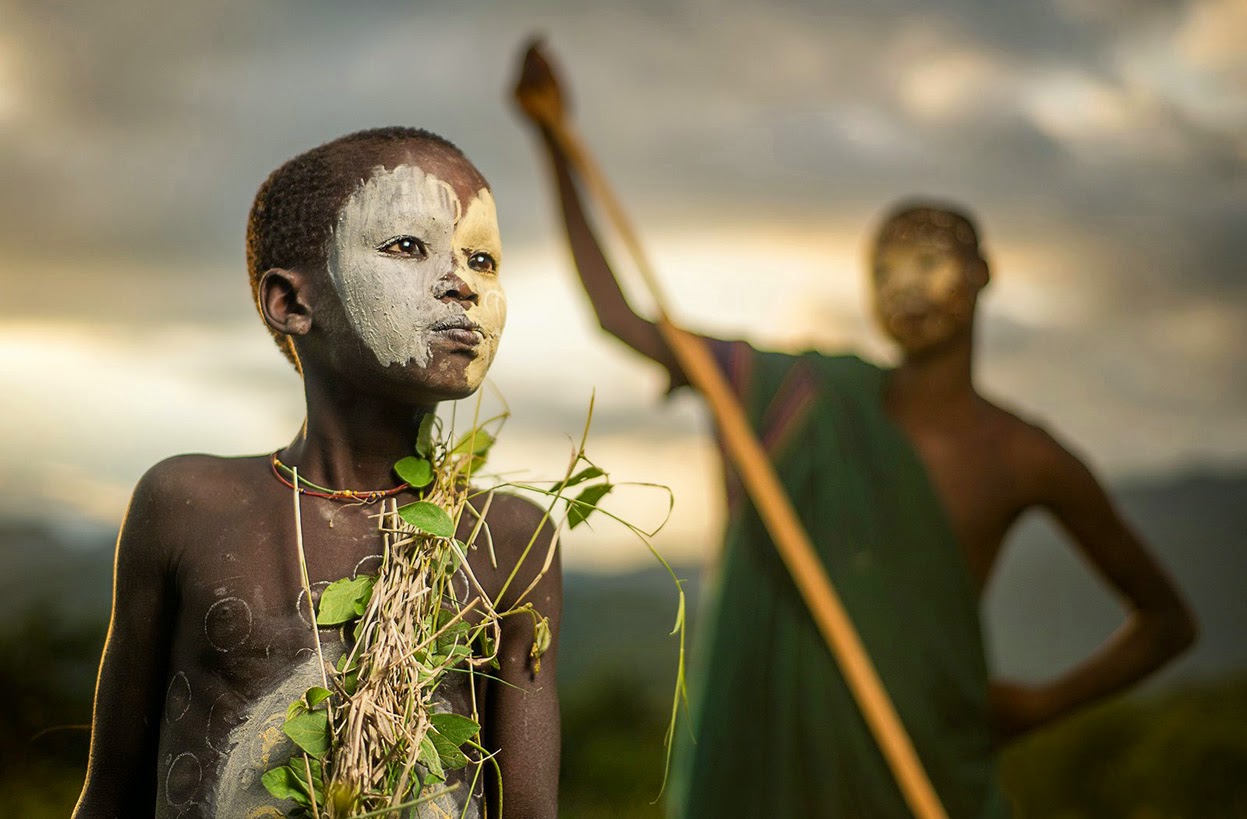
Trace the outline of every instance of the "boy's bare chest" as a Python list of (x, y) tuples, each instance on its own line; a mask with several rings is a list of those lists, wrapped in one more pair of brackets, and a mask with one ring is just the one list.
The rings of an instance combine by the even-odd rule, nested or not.
[[(315, 627), (315, 612), (321, 593), (334, 580), (378, 573), (384, 546), (372, 508), (304, 503), (302, 507), (302, 549), (308, 577), (304, 580), (292, 507), (286, 514), (238, 515), (204, 524), (175, 567), (179, 601), (162, 728), (160, 775), (162, 802), (173, 810), (197, 804), (203, 810), (186, 815), (243, 815), (268, 799), (258, 776), (290, 754), (290, 745), (281, 730), (287, 706), (313, 685), (322, 685), (322, 661), (332, 666), (350, 644), (349, 626)], [(467, 691), (457, 678), (449, 682), (444, 693), (452, 710), (467, 707)]]
[[(204, 523), (197, 537), (189, 542), (176, 567), (179, 607), (174, 659), (220, 678), (223, 683), (245, 694), (260, 690), (314, 650), (317, 635), (322, 643), (342, 643), (349, 637), (340, 626), (313, 629), (321, 593), (334, 581), (378, 574), (386, 545), (379, 527), (380, 506), (342, 505), (319, 499), (304, 499), (301, 508), (301, 527), (296, 528), (292, 508), (284, 505), (265, 514), (242, 514)], [(476, 594), (461, 570), (454, 586), (460, 604), (467, 604)], [(459, 537), (466, 538), (472, 526), (472, 516), (464, 513)], [(475, 565), (484, 559), (478, 548), (469, 551), (469, 564)]]
[[(249, 677), (262, 676), (264, 661), (279, 664), (313, 642), (314, 607), (321, 591), (336, 579), (377, 572), (383, 545), (375, 524), (356, 510), (344, 510), (332, 521), (305, 503), (302, 531), (302, 562), (292, 512), (285, 515), (238, 514), (215, 522), (207, 521), (178, 558), (175, 575), (180, 603), (175, 645), (194, 651), (197, 661), (229, 678), (236, 670)], [(309, 607), (308, 587), (312, 593)]]

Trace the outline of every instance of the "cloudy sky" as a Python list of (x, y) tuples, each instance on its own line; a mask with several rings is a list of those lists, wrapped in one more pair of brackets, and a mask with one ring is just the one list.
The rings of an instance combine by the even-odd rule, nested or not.
[[(994, 397), (1051, 427), (1111, 478), (1247, 462), (1247, 48), (1247, 5), (1237, 0), (1190, 2), (878, 0), (871, 2), (575, 2), (423, 3), (191, 2), (37, 3), (2, 0), (0, 25), (0, 514), (60, 514), (115, 523), (135, 478), (154, 460), (180, 451), (269, 452), (292, 437), (302, 415), (299, 382), (269, 341), (249, 302), (243, 257), (244, 218), (258, 183), (288, 156), (353, 129), (390, 124), (423, 125), (458, 142), (492, 182), (500, 208), (511, 313), (493, 380), (513, 412), (496, 464), (534, 478), (558, 474), (594, 389), (599, 402), (591, 453), (618, 478), (669, 483), (677, 493), (677, 515), (661, 544), (678, 558), (697, 558), (714, 541), (720, 507), (703, 412), (690, 395), (662, 402), (660, 376), (595, 330), (569, 266), (544, 169), (505, 97), (523, 39), (541, 32), (569, 80), (579, 126), (628, 205), (687, 325), (784, 349), (853, 347), (885, 360), (889, 354), (864, 317), (862, 251), (879, 214), (899, 197), (922, 193), (957, 200), (977, 213), (996, 276), (983, 305), (981, 383)], [(613, 533), (571, 542), (569, 563), (612, 566), (645, 559)], [(619, 499), (625, 513), (645, 519), (656, 502), (643, 496)]]

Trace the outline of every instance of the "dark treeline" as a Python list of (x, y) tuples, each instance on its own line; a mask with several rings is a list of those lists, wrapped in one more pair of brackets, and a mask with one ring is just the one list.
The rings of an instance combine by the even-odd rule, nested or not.
[[(1247, 679), (1239, 675), (1203, 684), (1189, 684), (1161, 693), (1116, 700), (1021, 742), (1004, 753), (1003, 776), (1022, 817), (1196, 817), (1206, 819), (1247, 815)], [(48, 616), (46, 607), (36, 607), (0, 629), (0, 693), (6, 706), (0, 712), (0, 799), (7, 815), (34, 819), (64, 819), (81, 787), (88, 745), (91, 681), (103, 638), (102, 625), (73, 625)], [(661, 806), (652, 804), (662, 782), (663, 738), (670, 701), (653, 684), (653, 668), (631, 674), (611, 665), (608, 672), (562, 681), (564, 739), (561, 793), (562, 815), (584, 819), (599, 817), (662, 817)]]

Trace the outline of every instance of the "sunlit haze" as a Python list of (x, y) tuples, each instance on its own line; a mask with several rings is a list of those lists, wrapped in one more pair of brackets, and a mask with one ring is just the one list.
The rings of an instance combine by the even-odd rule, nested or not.
[[(870, 324), (863, 254), (880, 214), (899, 198), (921, 193), (959, 202), (976, 214), (994, 277), (981, 306), (980, 380), (991, 396), (1049, 427), (1112, 478), (1247, 460), (1247, 284), (1241, 274), (1247, 231), (1247, 13), (1238, 1), (1112, 5), (1116, 15), (1078, 0), (1029, 4), (1006, 24), (989, 3), (951, 2), (856, 7), (830, 17), (816, 3), (504, 4), (470, 17), (394, 4), (308, 9), (302, 4), (138, 3), (145, 26), (122, 25), (111, 4), (9, 8), (0, 53), (0, 402), (0, 514), (19, 517), (75, 516), (115, 525), (133, 483), (152, 462), (183, 451), (247, 454), (272, 451), (291, 439), (303, 418), (300, 382), (261, 328), (247, 290), (241, 235), (251, 196), (267, 172), (298, 151), (351, 130), (394, 123), (428, 127), (457, 142), (491, 180), (500, 209), (510, 318), (490, 380), (512, 411), (492, 465), (506, 476), (558, 478), (596, 392), (590, 455), (618, 480), (666, 484), (676, 493), (675, 513), (658, 546), (677, 560), (710, 559), (721, 522), (717, 459), (698, 400), (682, 393), (664, 401), (664, 376), (599, 330), (571, 270), (541, 157), (505, 97), (523, 38), (539, 30), (569, 79), (579, 125), (631, 211), (682, 322), (697, 330), (786, 350), (851, 348), (885, 362), (891, 354)], [(574, 567), (623, 567), (647, 560), (643, 546), (607, 524), (569, 538), (565, 560)], [(662, 493), (622, 491), (612, 508), (643, 523), (663, 516)], [(628, 276), (639, 309), (650, 304)]]

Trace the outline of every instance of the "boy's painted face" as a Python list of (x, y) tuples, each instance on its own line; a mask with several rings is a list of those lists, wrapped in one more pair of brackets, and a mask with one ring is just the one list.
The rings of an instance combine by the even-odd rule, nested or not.
[(876, 316), (885, 332), (897, 342), (906, 353), (915, 353), (930, 349), (950, 339), (971, 321), (978, 287), (968, 276), (968, 263), (963, 252), (944, 243), (927, 239), (886, 241), (875, 248), (873, 262), (873, 279)]
[(401, 164), (391, 169), (380, 167), (349, 198), (340, 211), (328, 252), (328, 273), (353, 328), (384, 368), (394, 365), (437, 373), (436, 380), (462, 389), (465, 395), (479, 387), (494, 357), (506, 317), (506, 301), (498, 276), (501, 246), (494, 201), (488, 188), (482, 187), (463, 203), (452, 185), (415, 164)]

